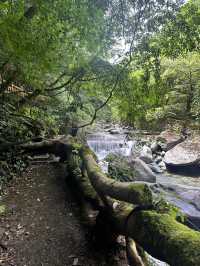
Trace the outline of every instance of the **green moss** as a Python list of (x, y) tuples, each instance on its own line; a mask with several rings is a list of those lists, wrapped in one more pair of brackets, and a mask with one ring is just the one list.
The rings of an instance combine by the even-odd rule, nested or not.
[(148, 185), (139, 183), (134, 183), (129, 185), (129, 189), (133, 194), (135, 198), (136, 200), (137, 198), (137, 202), (135, 202), (135, 204), (146, 205), (152, 204), (153, 200), (152, 193)]
[(105, 160), (109, 163), (108, 166), (108, 172), (110, 177), (116, 180), (121, 181), (134, 181), (135, 179), (135, 175), (134, 170), (130, 167), (126, 158), (122, 156), (114, 154), (109, 154), (106, 158)]
[(133, 224), (135, 233), (134, 237), (136, 241), (146, 249), (149, 253), (158, 258), (167, 262), (171, 265), (178, 266), (199, 266), (200, 258), (200, 232), (195, 231), (180, 223), (175, 220), (171, 215), (167, 214), (159, 214), (155, 211), (142, 211), (135, 214), (134, 225)]
[(155, 210), (159, 213), (166, 213), (170, 215), (173, 218), (182, 223), (186, 222), (185, 221), (185, 217), (183, 213), (181, 212), (179, 208), (168, 202), (165, 199), (161, 198), (158, 200), (160, 201), (154, 202), (154, 206)]
[(78, 143), (73, 143), (73, 148), (78, 151), (82, 148), (82, 145)]
[(97, 198), (97, 194), (93, 187), (89, 181), (87, 177), (86, 178), (85, 176), (81, 178), (81, 184), (82, 182), (81, 186), (83, 187), (84, 195), (86, 198), (91, 199), (95, 199)]

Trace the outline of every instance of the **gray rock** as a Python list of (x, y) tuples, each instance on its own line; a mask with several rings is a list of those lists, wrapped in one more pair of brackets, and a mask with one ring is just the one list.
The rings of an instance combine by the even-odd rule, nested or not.
[(148, 164), (148, 165), (154, 173), (160, 174), (158, 173), (163, 173), (163, 169), (162, 171), (161, 169), (157, 164), (153, 162), (154, 163)]
[(162, 161), (162, 157), (161, 156), (157, 156), (155, 160), (156, 163), (158, 164)]
[(139, 158), (143, 161), (148, 164), (149, 163), (153, 162), (153, 158), (151, 149), (147, 146), (145, 146), (147, 145), (143, 146), (142, 151), (141, 150)]
[(167, 143), (159, 141), (158, 144), (161, 150), (166, 152), (168, 148)]
[(161, 162), (160, 161), (158, 165), (162, 170), (166, 170), (166, 166), (164, 162), (162, 161)]
[(152, 183), (156, 182), (156, 176), (152, 171), (150, 167), (144, 162), (138, 158), (134, 160), (132, 159), (130, 160), (126, 157), (114, 154), (111, 154), (106, 157), (106, 159), (108, 162), (108, 174), (114, 179), (122, 181), (122, 182), (139, 181), (151, 182)]
[(135, 180), (140, 181), (150, 182), (152, 183), (156, 182), (156, 176), (151, 169), (145, 162), (138, 158), (136, 159), (131, 161), (130, 164), (133, 170), (134, 170), (134, 174)]
[(129, 164), (127, 157), (125, 157), (121, 155), (114, 154), (110, 154), (106, 157), (105, 161), (106, 160), (108, 164), (108, 172), (109, 176), (113, 178), (122, 182), (133, 181), (135, 181), (135, 178), (134, 171), (130, 165)]
[(184, 169), (185, 172), (194, 170), (195, 172), (196, 170), (198, 175), (200, 172), (200, 137), (197, 137), (192, 139), (188, 139), (172, 148), (171, 150), (167, 151), (164, 157), (164, 161), (167, 167), (171, 169), (177, 170), (181, 168)]
[(156, 141), (152, 143), (151, 146), (151, 151), (154, 153), (159, 150), (160, 147), (158, 143)]
[(166, 156), (165, 155), (165, 151), (162, 151), (161, 154), (162, 157)]
[(108, 130), (109, 133), (114, 135), (115, 134), (120, 134), (121, 133), (120, 129), (112, 129)]
[[(157, 138), (157, 141), (162, 148), (163, 150), (167, 151), (171, 149), (183, 141), (184, 141), (184, 138), (176, 133), (172, 131), (168, 130), (163, 131)], [(164, 145), (162, 144), (163, 142), (164, 144)]]

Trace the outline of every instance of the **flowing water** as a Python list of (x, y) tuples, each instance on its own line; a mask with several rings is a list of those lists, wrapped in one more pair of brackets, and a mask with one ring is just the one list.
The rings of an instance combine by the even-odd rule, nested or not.
[[(158, 174), (156, 184), (152, 185), (153, 191), (165, 197), (169, 202), (171, 202), (181, 209), (189, 218), (188, 224), (197, 230), (200, 230), (200, 178), (189, 177), (171, 174), (169, 173), (165, 173), (163, 174)], [(98, 133), (89, 135), (87, 141), (90, 148), (94, 151), (97, 156), (99, 160), (99, 164), (104, 172), (107, 172), (108, 164), (105, 160), (106, 156), (111, 153), (120, 154), (124, 156), (129, 156), (134, 153), (134, 145), (137, 141), (127, 139), (125, 134), (120, 134), (112, 135), (108, 133), (102, 133)], [(167, 264), (159, 261), (152, 258), (153, 265), (166, 266)]]
[(134, 141), (126, 140), (126, 136), (122, 134), (118, 135), (113, 135), (106, 133), (100, 133), (96, 134), (91, 134), (89, 135), (87, 140), (88, 144), (93, 151), (95, 152), (99, 159), (99, 160), (103, 160), (107, 155), (111, 153), (120, 154), (126, 156), (130, 156), (132, 147), (133, 147)]
[(97, 156), (99, 160), (99, 164), (103, 171), (106, 172), (108, 171), (108, 163), (103, 159), (105, 159), (107, 155), (112, 154), (110, 153), (119, 154), (125, 156), (130, 156), (131, 154), (134, 143), (134, 141), (126, 140), (126, 135), (121, 134), (119, 135), (113, 135), (106, 133), (100, 133), (96, 134), (90, 134), (88, 137), (87, 142), (90, 148), (94, 151)]
[[(200, 178), (184, 176), (167, 173), (157, 174), (157, 184), (152, 185), (152, 189), (158, 194), (165, 197), (166, 199), (174, 204), (182, 210), (185, 214), (189, 216), (194, 228), (200, 230)], [(99, 160), (99, 164), (104, 172), (107, 172), (108, 168), (108, 163), (104, 160), (108, 154), (113, 153), (120, 154), (124, 156), (129, 156), (134, 153), (134, 145), (137, 141), (127, 139), (125, 134), (120, 134), (112, 135), (108, 133), (102, 133), (99, 133), (88, 135), (88, 144), (97, 156)]]

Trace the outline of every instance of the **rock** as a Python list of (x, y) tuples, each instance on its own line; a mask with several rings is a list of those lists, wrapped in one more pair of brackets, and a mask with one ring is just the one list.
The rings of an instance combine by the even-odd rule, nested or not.
[(145, 145), (144, 147), (143, 145), (142, 152), (141, 150), (139, 158), (146, 163), (147, 163), (147, 164), (152, 162), (153, 160), (152, 152), (150, 148), (149, 147)]
[(153, 162), (153, 163), (148, 164), (148, 165), (151, 169), (153, 172), (158, 174), (163, 172), (163, 170), (161, 170), (161, 169), (157, 164)]
[(126, 157), (119, 155), (113, 154), (109, 154), (105, 159), (108, 163), (108, 175), (114, 179), (124, 182), (130, 181), (134, 181), (135, 179), (134, 171), (133, 170), (130, 166), (128, 161)]
[(153, 154), (153, 160), (155, 160), (157, 156), (156, 154)]
[(160, 144), (158, 144), (161, 150), (166, 152), (168, 147), (167, 144), (167, 143), (161, 141), (157, 142)]
[(165, 171), (166, 170), (166, 166), (164, 162), (162, 161), (160, 162), (159, 162), (158, 166), (163, 170)]
[(166, 165), (169, 170), (174, 172), (186, 174), (199, 175), (200, 173), (200, 137), (195, 137), (197, 138), (189, 139), (185, 140), (184, 142), (180, 143), (170, 150), (166, 152), (165, 156), (164, 157), (164, 161)]
[(162, 157), (166, 156), (165, 155), (165, 151), (162, 151), (161, 154)]
[(157, 156), (155, 160), (156, 163), (158, 164), (162, 161), (162, 157), (161, 156)]
[(106, 124), (105, 126), (104, 124), (104, 129), (110, 129), (111, 127), (111, 125), (110, 124)]
[(151, 146), (151, 150), (154, 154), (156, 151), (159, 151), (161, 147), (159, 145), (156, 141), (152, 143)]
[(108, 130), (109, 133), (114, 135), (115, 134), (120, 134), (121, 133), (120, 129), (114, 128)]
[[(184, 140), (185, 139), (176, 133), (169, 130), (167, 130), (163, 131), (157, 138), (157, 140), (158, 144), (162, 147), (162, 149), (167, 151), (171, 149)], [(162, 145), (163, 142), (166, 145)]]
[(134, 168), (134, 176), (136, 181), (142, 181), (149, 182), (153, 183), (156, 182), (156, 176), (151, 169), (145, 162), (138, 158), (129, 162), (131, 166), (133, 170)]
[(126, 157), (119, 155), (113, 154), (111, 154), (106, 157), (106, 161), (108, 162), (108, 175), (114, 179), (124, 182), (136, 181), (155, 182), (156, 182), (156, 177), (155, 175), (145, 162), (144, 162), (138, 158), (134, 160), (133, 159), (131, 160)]

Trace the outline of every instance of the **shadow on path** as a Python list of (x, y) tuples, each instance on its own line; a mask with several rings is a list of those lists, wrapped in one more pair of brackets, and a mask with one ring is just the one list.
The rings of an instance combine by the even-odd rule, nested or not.
[[(65, 175), (61, 165), (40, 164), (31, 166), (22, 176), (17, 178), (11, 182), (3, 199), (3, 203), (7, 208), (6, 214), (0, 217), (0, 237), (7, 249), (0, 248), (0, 265), (25, 266), (69, 266), (73, 265), (88, 266), (111, 266), (99, 252), (95, 251), (87, 236), (88, 232), (80, 223), (79, 209), (64, 179)], [(126, 266), (124, 258), (116, 258), (114, 266)]]

